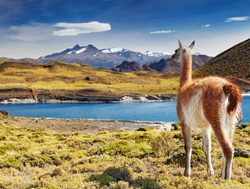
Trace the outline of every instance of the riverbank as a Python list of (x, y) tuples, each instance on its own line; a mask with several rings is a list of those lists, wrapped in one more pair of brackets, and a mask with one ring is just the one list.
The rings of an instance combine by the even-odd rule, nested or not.
[[(93, 90), (37, 90), (13, 88), (14, 89), (0, 89), (0, 104), (24, 104), (47, 103), (90, 103), (88, 104), (95, 103), (122, 103), (145, 102), (158, 102), (177, 101), (177, 94), (147, 94), (141, 95), (137, 94), (123, 95), (122, 94), (118, 95), (114, 95)], [(244, 92), (241, 96), (250, 96), (250, 92)]]
[(116, 95), (99, 93), (94, 91), (78, 90), (72, 90), (70, 91), (66, 90), (40, 91), (36, 91), (29, 89), (4, 89), (6, 90), (0, 89), (0, 104), (22, 104), (45, 103), (117, 103), (140, 102), (157, 102), (172, 101), (176, 100), (176, 95), (157, 94), (153, 95), (141, 95), (137, 94), (133, 95)]
[[(213, 135), (212, 139), (212, 159), (215, 172), (215, 176), (211, 178), (207, 178), (205, 156), (202, 150), (202, 143), (200, 135), (193, 135), (192, 142), (193, 149), (192, 162), (192, 179), (187, 178), (182, 176), (184, 168), (184, 148), (183, 140), (179, 126), (170, 132), (164, 132), (157, 129), (148, 128), (133, 130), (101, 130), (94, 133), (82, 131), (76, 132), (74, 129), (68, 132), (63, 132), (51, 129), (43, 126), (39, 127), (43, 122), (38, 119), (11, 118), (1, 115), (0, 124), (0, 188), (6, 189), (15, 188), (21, 189), (32, 188), (69, 188), (73, 189), (84, 188), (90, 188), (94, 189), (103, 188), (120, 188), (129, 189), (136, 188), (145, 189), (152, 188), (156, 189), (175, 188), (185, 189), (198, 188), (237, 188), (246, 189), (250, 187), (249, 174), (249, 134), (249, 125), (243, 125), (236, 129), (234, 139), (235, 155), (233, 163), (233, 173), (231, 182), (220, 179), (221, 166), (223, 161), (220, 150)], [(67, 119), (50, 122), (59, 128), (62, 124), (65, 130)], [(101, 121), (91, 122), (98, 127)], [(106, 122), (107, 127), (112, 122)], [(117, 124), (123, 124), (120, 122), (113, 122)], [(47, 118), (46, 122), (52, 121)]]
[(40, 129), (46, 131), (53, 131), (59, 133), (74, 133), (78, 132), (85, 133), (96, 133), (100, 131), (116, 131), (127, 130), (134, 131), (140, 129), (148, 129), (148, 128), (160, 130), (170, 130), (175, 128), (175, 124), (172, 122), (158, 122), (136, 121), (129, 121), (107, 120), (85, 119), (73, 119), (51, 118), (39, 118), (17, 117), (9, 117), (6, 124), (15, 125), (22, 128), (29, 129)]

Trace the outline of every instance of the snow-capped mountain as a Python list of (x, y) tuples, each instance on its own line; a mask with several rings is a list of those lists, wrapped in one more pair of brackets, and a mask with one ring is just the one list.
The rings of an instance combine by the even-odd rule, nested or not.
[(203, 54), (199, 52), (196, 52), (192, 54), (198, 56), (200, 55), (204, 55)]
[(145, 53), (137, 52), (122, 48), (113, 47), (111, 48), (99, 49), (92, 45), (82, 46), (81, 46), (77, 44), (73, 47), (60, 52), (41, 57), (38, 60), (38, 62), (43, 63), (47, 63), (50, 61), (55, 60), (59, 60), (71, 63), (76, 62), (87, 64), (91, 65), (98, 68), (111, 68), (116, 66), (120, 64), (124, 61), (133, 61), (137, 62), (141, 65), (158, 61), (162, 58), (166, 58), (170, 56), (169, 55), (161, 53), (155, 53), (147, 51), (147, 53)]
[(108, 48), (100, 50), (104, 53), (115, 53), (129, 51), (126, 49), (115, 47), (111, 47), (113, 48)]
[(66, 53), (69, 54), (79, 54), (85, 51), (86, 50), (88, 50), (84, 47), (83, 47), (78, 50), (72, 50)]
[[(81, 46), (77, 44), (77, 45), (73, 46), (75, 47), (69, 48), (63, 51), (58, 53), (54, 53), (49, 55), (40, 57), (38, 60), (45, 60), (48, 59), (56, 57), (71, 55), (75, 55), (84, 53), (84, 52), (88, 53), (100, 51), (97, 48), (92, 45), (85, 46)], [(40, 61), (42, 62), (44, 61)]]
[(159, 57), (170, 56), (170, 53), (156, 52), (147, 51), (143, 54), (150, 56)]

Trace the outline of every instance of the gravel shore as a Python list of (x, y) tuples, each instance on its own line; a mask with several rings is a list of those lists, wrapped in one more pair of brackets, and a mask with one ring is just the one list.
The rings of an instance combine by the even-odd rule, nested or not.
[(58, 133), (70, 133), (75, 132), (94, 133), (106, 130), (110, 131), (125, 130), (136, 130), (140, 128), (153, 128), (163, 130), (171, 130), (173, 123), (169, 122), (157, 122), (135, 121), (128, 121), (106, 120), (84, 119), (74, 119), (52, 118), (38, 118), (16, 117), (11, 117), (7, 120), (8, 124), (13, 124), (24, 128), (33, 129), (38, 128), (38, 129), (54, 131)]

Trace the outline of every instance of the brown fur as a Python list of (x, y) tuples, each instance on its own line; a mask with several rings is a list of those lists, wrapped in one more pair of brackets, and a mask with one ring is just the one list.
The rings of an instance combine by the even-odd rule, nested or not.
[(192, 81), (192, 64), (191, 66), (188, 62), (192, 61), (192, 57), (187, 54), (186, 56), (183, 56), (183, 64), (181, 66), (181, 71), (182, 73), (180, 79), (180, 86), (182, 86), (186, 84), (187, 83)]
[(227, 109), (228, 113), (233, 112), (235, 111), (238, 105), (242, 100), (242, 97), (241, 92), (238, 86), (232, 84), (228, 84), (228, 85), (223, 86), (223, 90), (226, 95), (229, 96), (229, 105)]
[[(238, 86), (230, 82), (223, 78), (219, 77), (213, 77), (211, 76), (198, 79), (192, 81), (192, 58), (191, 54), (190, 49), (186, 49), (182, 50), (182, 46), (180, 44), (180, 49), (175, 52), (181, 52), (182, 60), (180, 80), (180, 84), (178, 100), (177, 105), (177, 113), (180, 120), (182, 124), (182, 132), (184, 137), (186, 156), (186, 161), (185, 176), (190, 176), (190, 157), (186, 154), (190, 153), (191, 145), (191, 131), (192, 125), (187, 125), (184, 115), (184, 110), (187, 111), (187, 110), (183, 108), (191, 107), (190, 100), (197, 96), (195, 95), (202, 95), (194, 102), (199, 104), (195, 106), (198, 112), (203, 112), (205, 117), (206, 121), (199, 120), (195, 119), (195, 124), (198, 124), (199, 129), (204, 127), (205, 131), (210, 124), (216, 136), (216, 137), (222, 148), (225, 159), (223, 172), (222, 174), (223, 178), (230, 179), (231, 175), (231, 170), (233, 154), (232, 138), (234, 125), (224, 125), (225, 123), (221, 121), (222, 116), (225, 116), (225, 111), (230, 115), (235, 116), (237, 109), (240, 104), (242, 100), (241, 92)], [(223, 110), (223, 102), (226, 106), (226, 98), (224, 97), (228, 97), (228, 101), (229, 103), (225, 110)], [(230, 132), (229, 133), (225, 132), (223, 127), (227, 127)], [(210, 173), (213, 174), (211, 170), (213, 168), (209, 164)], [(177, 57), (176, 53), (173, 57)], [(195, 116), (194, 114), (189, 116)]]

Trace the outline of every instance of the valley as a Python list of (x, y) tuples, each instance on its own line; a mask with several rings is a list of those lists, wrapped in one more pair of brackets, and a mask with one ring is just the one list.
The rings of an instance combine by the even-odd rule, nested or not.
[[(173, 62), (171, 58), (166, 59), (162, 59), (158, 62), (142, 65), (135, 61), (124, 61), (110, 70), (109, 68), (97, 68), (88, 64), (80, 63), (70, 63), (57, 60), (52, 60), (48, 63), (42, 63), (4, 59), (0, 60), (0, 101), (14, 99), (29, 99), (41, 102), (79, 101), (90, 102), (96, 101), (103, 102), (113, 102), (122, 100), (126, 95), (139, 102), (141, 98), (152, 100), (165, 100), (172, 99), (177, 92), (179, 79), (180, 65)], [(193, 68), (194, 70), (193, 77), (197, 78), (209, 75), (216, 75), (225, 77), (241, 86), (243, 92), (250, 92), (250, 81), (249, 77), (250, 69), (248, 56), (250, 47), (250, 40), (248, 39), (213, 58), (203, 55), (193, 55)], [(83, 53), (89, 53), (96, 49), (92, 46), (82, 47), (78, 45), (72, 49), (68, 49), (60, 53), (49, 55), (47, 57), (61, 56), (61, 54), (79, 55)], [(105, 49), (103, 54), (117, 53), (121, 51), (125, 53), (125, 49)]]

